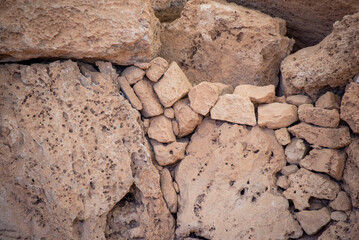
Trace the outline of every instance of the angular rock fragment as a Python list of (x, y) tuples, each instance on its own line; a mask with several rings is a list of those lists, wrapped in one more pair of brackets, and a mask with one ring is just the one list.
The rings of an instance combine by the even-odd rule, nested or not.
[(217, 86), (211, 83), (207, 82), (203, 82), (199, 84), (192, 88), (188, 94), (189, 99), (191, 108), (196, 112), (204, 116), (210, 111), (211, 107), (213, 107), (218, 99), (219, 95), (219, 90)]
[(304, 104), (298, 107), (298, 116), (301, 121), (313, 124), (318, 126), (336, 128), (339, 124), (340, 119), (338, 111), (335, 109), (332, 110), (314, 107), (310, 104)]
[(175, 103), (173, 107), (176, 120), (178, 124), (178, 133), (176, 134), (178, 137), (182, 137), (187, 135), (193, 132), (196, 127), (201, 123), (203, 117), (194, 111), (193, 110), (189, 105), (190, 104), (188, 98), (180, 100), (179, 101)]
[(350, 213), (349, 221), (345, 222), (341, 221), (331, 225), (324, 231), (318, 239), (319, 240), (339, 239), (346, 240), (352, 240), (356, 239), (359, 235), (359, 211), (354, 211)]
[(119, 84), (121, 89), (130, 102), (132, 106), (138, 110), (139, 111), (143, 109), (143, 106), (141, 102), (138, 98), (134, 91), (129, 84), (125, 77), (118, 77), (117, 80)]
[(211, 109), (210, 114), (212, 119), (226, 121), (239, 124), (244, 124), (252, 126), (256, 126), (256, 119), (254, 110), (254, 106), (248, 97), (241, 97), (237, 95), (231, 94), (225, 94), (227, 95), (220, 96), (215, 106)]
[(346, 91), (342, 99), (340, 110), (340, 118), (347, 122), (354, 133), (359, 133), (359, 83), (350, 83), (346, 90)]
[(238, 95), (244, 97), (249, 97), (252, 102), (257, 103), (270, 103), (274, 101), (275, 95), (275, 86), (273, 85), (262, 86), (246, 85), (238, 85), (235, 89), (233, 93), (233, 94)]
[(275, 96), (274, 101), (275, 102), (282, 103), (286, 103), (286, 99), (285, 96), (280, 96), (282, 97)]
[(172, 129), (172, 125), (171, 120), (170, 120), (163, 115), (161, 115), (151, 119), (149, 128), (148, 129), (148, 135), (150, 138), (162, 143), (170, 143), (175, 141), (176, 139)]
[(284, 103), (271, 103), (267, 104), (263, 104), (258, 106), (258, 122), (259, 126), (268, 128), (275, 129), (286, 127), (290, 125), (298, 120), (297, 109), (297, 107), (293, 105)]
[(315, 108), (316, 107), (327, 109), (335, 109), (339, 110), (340, 106), (340, 97), (336, 95), (332, 92), (328, 92), (319, 97), (315, 104)]
[(336, 196), (340, 189), (339, 185), (335, 182), (331, 180), (327, 175), (319, 174), (311, 172), (301, 167), (296, 173), (292, 174), (288, 177), (290, 185), (288, 189), (283, 192), (283, 195), (288, 199), (292, 200), (296, 209), (302, 210), (309, 207), (310, 205), (307, 201), (312, 197), (323, 199), (335, 200)]
[(133, 66), (135, 66), (143, 70), (147, 70), (151, 65), (150, 63), (146, 62), (137, 62), (133, 64), (135, 65)]
[(164, 110), (164, 114), (167, 118), (172, 119), (175, 117), (174, 111), (173, 108), (167, 108)]
[(345, 127), (340, 127), (336, 129), (330, 128), (316, 127), (306, 123), (300, 123), (288, 129), (288, 131), (292, 134), (299, 138), (303, 138), (304, 139), (311, 144), (315, 146), (319, 146), (324, 147), (338, 149), (336, 148), (341, 148), (347, 146), (351, 141), (350, 133), (348, 127), (344, 126)]
[(346, 153), (338, 150), (330, 149), (313, 149), (305, 158), (300, 161), (300, 166), (305, 168), (309, 170), (313, 170), (318, 172), (322, 172), (326, 173), (337, 180), (341, 179), (345, 164), (346, 157)]
[(305, 232), (309, 235), (313, 235), (316, 233), (323, 227), (329, 223), (331, 219), (331, 215), (329, 210), (326, 208), (321, 208), (323, 209), (312, 211), (301, 211), (297, 213), (296, 214), (297, 219)]
[(177, 211), (177, 194), (173, 186), (173, 183), (171, 175), (168, 169), (166, 168), (165, 168), (161, 171), (160, 176), (160, 182), (161, 188), (163, 195), (164, 198), (171, 213), (176, 213)]
[(143, 106), (141, 113), (144, 117), (152, 117), (160, 115), (163, 113), (163, 108), (153, 90), (153, 88), (150, 81), (146, 80), (142, 80), (135, 84), (133, 88), (136, 94), (140, 100)]
[(335, 211), (333, 212), (332, 212), (330, 216), (332, 220), (337, 221), (346, 221), (348, 217), (346, 213), (341, 211)]
[(162, 22), (171, 21), (175, 20), (175, 19), (180, 17), (181, 13), (182, 10), (188, 0), (151, 0), (152, 6), (155, 12), (156, 17)]
[(287, 128), (282, 128), (280, 129), (279, 129), (275, 131), (275, 135), (279, 143), (284, 146), (290, 143), (291, 141), (291, 139), (288, 131)]
[(132, 85), (136, 83), (141, 80), (144, 76), (145, 75), (145, 71), (135, 66), (131, 66), (124, 69), (124, 70), (121, 74), (122, 77), (125, 77), (129, 84)]
[(347, 194), (346, 192), (342, 191), (340, 192), (339, 192), (337, 196), (329, 205), (332, 209), (340, 211), (347, 211), (351, 209), (351, 203), (350, 199)]
[(158, 81), (166, 71), (168, 68), (168, 62), (164, 59), (160, 57), (157, 57), (150, 61), (150, 66), (146, 71), (146, 75), (150, 81), (151, 80), (153, 82), (158, 82)]
[(298, 106), (302, 105), (303, 104), (311, 104), (312, 102), (311, 98), (305, 95), (294, 95), (286, 97), (286, 102), (290, 104), (292, 104)]
[(186, 139), (182, 139), (178, 141), (168, 144), (162, 144), (155, 141), (151, 141), (154, 151), (156, 160), (161, 166), (165, 166), (174, 164), (183, 159), (184, 157), (185, 150), (188, 144), (188, 140)]
[(298, 166), (293, 164), (294, 165), (288, 165), (283, 167), (281, 171), (282, 174), (286, 176), (288, 176), (298, 171)]
[(357, 138), (353, 140), (353, 141), (346, 150), (348, 156), (347, 161), (345, 167), (343, 178), (344, 182), (349, 186), (349, 190), (348, 192), (350, 195), (352, 203), (353, 206), (358, 208), (359, 206), (359, 139)]
[(221, 96), (227, 94), (232, 94), (234, 90), (233, 86), (227, 84), (221, 83), (214, 82), (216, 83), (212, 83), (218, 88), (219, 92), (220, 97)]
[(172, 62), (167, 70), (164, 74), (160, 81), (154, 84), (154, 89), (161, 102), (164, 107), (170, 107), (177, 101), (186, 95), (190, 90), (192, 86), (188, 80), (186, 76), (176, 62)]
[(176, 120), (172, 120), (171, 124), (172, 122), (172, 127), (173, 131), (176, 136), (179, 134), (179, 125), (177, 121)]
[(96, 65), (99, 69), (100, 73), (107, 74), (111, 77), (111, 79), (115, 80), (118, 76), (118, 75), (115, 68), (113, 66), (111, 62), (97, 61), (96, 60)]
[(296, 138), (292, 139), (291, 143), (286, 146), (285, 151), (286, 158), (288, 163), (293, 164), (298, 164), (301, 159), (307, 154), (308, 148), (307, 144), (302, 140), (304, 139), (302, 139)]
[(288, 177), (286, 176), (279, 176), (277, 180), (276, 185), (284, 189), (287, 189), (289, 186)]

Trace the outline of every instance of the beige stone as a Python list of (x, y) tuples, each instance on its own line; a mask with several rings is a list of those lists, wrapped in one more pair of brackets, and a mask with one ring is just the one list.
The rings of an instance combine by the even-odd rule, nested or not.
[(288, 131), (287, 128), (281, 128), (277, 130), (275, 130), (275, 135), (279, 143), (284, 146), (289, 144), (291, 141), (291, 139)]
[(359, 207), (359, 139), (355, 138), (346, 150), (348, 156), (344, 172), (343, 178), (344, 182), (348, 185), (349, 188), (347, 192), (349, 193), (352, 203), (353, 206), (357, 208)]
[(287, 189), (289, 186), (288, 177), (286, 176), (282, 176), (284, 175), (280, 176), (279, 176), (276, 183), (278, 187), (279, 186), (280, 188)]
[(298, 166), (293, 164), (294, 165), (288, 165), (283, 167), (281, 171), (282, 174), (286, 176), (288, 176), (298, 171)]
[(316, 107), (327, 109), (331, 109), (329, 110), (335, 109), (339, 110), (340, 106), (340, 97), (332, 92), (328, 92), (319, 97), (315, 104)]
[(352, 240), (356, 239), (359, 234), (359, 211), (353, 211), (350, 215), (349, 221), (344, 222), (340, 221), (330, 225), (319, 237), (318, 240), (339, 239), (348, 240)]
[(167, 60), (164, 59), (160, 57), (157, 57), (150, 61), (150, 66), (146, 71), (146, 75), (148, 78), (150, 80), (154, 82), (159, 82), (157, 81), (161, 78), (168, 68), (169, 64), (168, 64)]
[(153, 90), (153, 88), (150, 81), (146, 80), (142, 80), (135, 84), (133, 88), (136, 94), (140, 100), (143, 106), (141, 113), (144, 117), (152, 117), (160, 115), (163, 113), (163, 108)]
[(256, 127), (249, 130), (244, 126), (227, 123), (219, 123), (213, 120), (205, 119), (198, 128), (186, 150), (187, 155), (176, 168), (175, 177), (180, 189), (179, 202), (180, 209), (177, 214), (177, 225), (176, 234), (178, 238), (186, 238), (192, 233), (199, 237), (216, 240), (221, 239), (281, 239), (291, 237), (297, 238), (302, 235), (302, 231), (298, 224), (288, 210), (288, 201), (278, 194), (275, 175), (285, 164), (284, 154), (281, 145), (277, 143), (273, 131)]
[(334, 200), (337, 194), (340, 190), (340, 188), (338, 184), (330, 179), (327, 175), (322, 174), (314, 173), (303, 168), (300, 168), (296, 173), (292, 174), (288, 177), (290, 185), (288, 189), (283, 192), (283, 195), (288, 199), (292, 200), (296, 209), (302, 210), (309, 207), (310, 205), (308, 202), (311, 197), (323, 199)]
[(197, 113), (189, 106), (189, 102), (188, 98), (180, 100), (179, 101), (175, 103), (173, 107), (176, 120), (178, 124), (178, 132), (177, 137), (182, 137), (187, 135), (193, 132), (196, 127), (201, 123), (203, 117)]
[(238, 85), (235, 89), (233, 93), (233, 94), (238, 95), (243, 97), (248, 96), (252, 102), (257, 103), (270, 103), (274, 101), (275, 95), (275, 86), (273, 85), (262, 86), (246, 85)]
[(186, 139), (182, 139), (175, 142), (168, 144), (163, 144), (159, 143), (156, 141), (151, 141), (154, 151), (156, 160), (161, 166), (165, 166), (174, 164), (183, 159), (184, 157), (185, 150), (188, 144), (188, 140)]
[(174, 111), (173, 108), (167, 108), (164, 110), (164, 114), (167, 118), (172, 119), (175, 117)]
[[(46, 239), (106, 239), (111, 239), (117, 234), (108, 232), (112, 225), (111, 215), (119, 210), (121, 219), (113, 230), (121, 232), (123, 238), (132, 238), (137, 230), (136, 236), (145, 239), (174, 239), (174, 220), (167, 208), (162, 195), (159, 182), (160, 177), (152, 162), (150, 150), (139, 120), (140, 116), (137, 110), (133, 109), (120, 93), (117, 83), (111, 80), (111, 75), (95, 71), (91, 74), (97, 83), (84, 86), (79, 81), (87, 78), (81, 73), (77, 63), (70, 61), (56, 61), (49, 64), (16, 65), (0, 65), (0, 96), (1, 100), (0, 113), (1, 130), (0, 149), (0, 239), (7, 239)], [(127, 225), (131, 221), (137, 224), (136, 231)], [(138, 204), (134, 205), (135, 199), (129, 200), (126, 196), (135, 196)], [(133, 213), (131, 216), (124, 214), (125, 209)], [(141, 210), (141, 214), (135, 214), (136, 210)]]
[(177, 121), (176, 120), (172, 120), (171, 125), (172, 123), (172, 128), (175, 135), (178, 136), (179, 132), (179, 125)]
[(326, 205), (325, 202), (321, 199), (319, 199), (313, 198), (309, 200), (309, 204), (310, 204), (309, 208), (306, 210), (319, 210), (323, 208), (323, 207), (327, 207), (327, 203)]
[(327, 127), (336, 128), (339, 124), (340, 119), (338, 111), (335, 109), (332, 110), (314, 107), (310, 104), (304, 104), (298, 107), (298, 114), (299, 120), (319, 126), (323, 127)]
[(303, 104), (311, 104), (312, 102), (311, 98), (305, 95), (294, 95), (286, 97), (286, 102), (290, 104), (292, 104), (298, 106), (302, 105)]
[(297, 108), (296, 106), (284, 103), (271, 103), (267, 104), (263, 104), (258, 106), (258, 122), (259, 126), (268, 128), (275, 129), (286, 127), (290, 125), (298, 120), (297, 112)]
[(231, 94), (225, 94), (227, 95), (220, 96), (215, 106), (211, 109), (210, 114), (212, 119), (226, 121), (239, 124), (244, 124), (252, 126), (256, 126), (256, 119), (254, 110), (254, 106), (248, 97), (241, 97), (237, 95)]
[(118, 75), (115, 68), (113, 66), (111, 62), (97, 61), (95, 63), (98, 68), (100, 72), (100, 73), (109, 75), (112, 80), (113, 80), (117, 79)]
[(117, 80), (122, 91), (133, 107), (140, 111), (140, 110), (144, 109), (143, 108), (141, 101), (138, 98), (134, 91), (129, 84), (125, 77), (118, 77)]
[(135, 66), (132, 66), (125, 68), (123, 72), (122, 71), (121, 76), (126, 78), (129, 84), (132, 85), (136, 83), (141, 80), (144, 76), (145, 75), (145, 71)]
[(152, 65), (148, 62), (135, 62), (134, 65), (135, 66), (143, 70), (146, 70)]
[(191, 108), (196, 112), (204, 116), (208, 114), (211, 108), (214, 106), (218, 99), (219, 95), (219, 90), (216, 85), (213, 84), (208, 82), (203, 82), (193, 87), (188, 94), (189, 99)]
[(172, 125), (171, 120), (170, 120), (163, 115), (161, 115), (155, 117), (151, 119), (150, 124), (148, 131), (148, 135), (150, 138), (162, 143), (170, 143), (175, 141), (176, 139), (172, 129)]
[(161, 22), (164, 21), (172, 21), (180, 17), (181, 13), (182, 10), (188, 0), (151, 0), (152, 6), (155, 12), (155, 16), (159, 18)]
[(337, 196), (329, 205), (332, 209), (340, 211), (349, 211), (351, 208), (351, 203), (350, 199), (347, 194), (346, 192), (342, 191), (340, 192), (339, 192)]
[(176, 62), (172, 62), (169, 67), (160, 81), (154, 84), (154, 89), (158, 96), (161, 102), (164, 107), (170, 107), (177, 101), (186, 95), (190, 90), (192, 86), (188, 80), (186, 76)]
[(30, 5), (26, 0), (19, 0), (8, 2), (1, 1), (0, 14), (0, 33), (2, 37), (0, 43), (0, 62), (25, 60), (33, 58), (50, 58), (73, 59), (106, 60), (121, 65), (130, 65), (137, 61), (148, 61), (157, 54), (161, 45), (159, 37), (160, 23), (153, 13), (149, 0), (118, 1), (110, 0), (103, 2), (80, 0), (76, 1), (42, 0), (32, 1)]
[(359, 48), (353, 46), (359, 46), (359, 40), (355, 37), (359, 35), (359, 30), (357, 24), (359, 17), (359, 13), (344, 17), (340, 22), (336, 22), (333, 26), (333, 31), (322, 41), (318, 44), (314, 46), (302, 49), (287, 57), (281, 62), (281, 70), (283, 82), (283, 88), (286, 95), (300, 94), (304, 92), (315, 99), (321, 91), (329, 87), (333, 88), (345, 86), (352, 77), (359, 72)]
[(347, 87), (344, 95), (342, 99), (340, 110), (340, 118), (347, 122), (354, 133), (359, 133), (359, 83), (354, 82), (356, 83), (350, 83), (348, 87)]
[(179, 194), (180, 190), (178, 185), (174, 180), (173, 182), (173, 186), (177, 194), (178, 192)]
[(163, 195), (164, 198), (171, 213), (176, 213), (177, 211), (177, 194), (173, 186), (173, 183), (171, 175), (168, 169), (166, 168), (165, 168), (161, 171), (160, 176), (160, 182), (161, 188)]
[(341, 148), (347, 146), (351, 141), (350, 133), (348, 127), (342, 126), (336, 129), (319, 127), (312, 126), (306, 123), (301, 123), (287, 129), (289, 132), (299, 138), (303, 138), (304, 139), (311, 144), (315, 146), (319, 146), (324, 147), (338, 149), (336, 148)]
[(287, 162), (291, 164), (297, 164), (301, 161), (300, 160), (304, 158), (308, 151), (308, 147), (306, 143), (301, 139), (297, 138), (293, 138), (290, 144), (287, 145), (285, 149), (285, 153)]
[(346, 221), (348, 217), (346, 213), (341, 211), (335, 211), (333, 212), (332, 212), (330, 216), (332, 220), (337, 221)]
[(216, 83), (212, 83), (218, 88), (219, 92), (220, 97), (221, 96), (227, 94), (232, 94), (234, 90), (233, 86), (227, 84), (221, 83), (214, 82)]
[(313, 149), (305, 158), (300, 161), (300, 166), (305, 168), (309, 170), (313, 170), (317, 172), (322, 172), (326, 173), (337, 180), (341, 179), (345, 164), (346, 157), (346, 153), (338, 150), (328, 149)]
[(297, 213), (296, 214), (297, 219), (305, 232), (309, 235), (313, 235), (330, 222), (331, 218), (331, 216), (330, 212), (327, 208), (323, 208), (319, 210), (309, 211), (301, 211)]
[(240, 84), (266, 85), (270, 84), (278, 85), (279, 66), (282, 59), (289, 54), (293, 41), (285, 36), (286, 29), (284, 21), (237, 5), (208, 0), (199, 1), (189, 1), (183, 10), (181, 18), (169, 23), (165, 24), (161, 36), (162, 47), (160, 55), (169, 61), (176, 61), (180, 64), (191, 83), (195, 85), (203, 81), (214, 82), (220, 81), (225, 84), (236, 86)]
[(282, 103), (286, 103), (286, 97), (285, 96), (277, 97), (277, 95), (274, 99), (274, 102)]

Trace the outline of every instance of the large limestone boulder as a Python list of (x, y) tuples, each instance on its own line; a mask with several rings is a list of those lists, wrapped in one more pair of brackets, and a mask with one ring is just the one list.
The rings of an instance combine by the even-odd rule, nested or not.
[(285, 239), (289, 237), (297, 238), (302, 235), (302, 230), (288, 210), (289, 204), (277, 191), (275, 184), (276, 179), (275, 175), (285, 164), (285, 160), (283, 148), (275, 139), (274, 131), (255, 127), (249, 130), (244, 126), (234, 124), (218, 122), (206, 119), (200, 125), (187, 148), (187, 156), (181, 161), (176, 170), (175, 178), (180, 190), (176, 235), (180, 238), (188, 237), (191, 233), (209, 239)]
[(242, 84), (265, 85), (272, 84), (277, 85), (279, 66), (282, 59), (289, 54), (293, 41), (284, 36), (286, 31), (284, 21), (234, 4), (222, 3), (209, 0), (194, 0), (187, 3), (182, 12), (182, 17), (165, 25), (161, 37), (162, 45), (161, 56), (170, 61), (178, 61), (190, 81), (195, 84), (205, 81), (214, 82), (221, 82), (235, 86)]
[[(129, 238), (160, 239), (172, 239), (174, 234), (174, 221), (167, 208), (163, 199), (159, 182), (160, 177), (152, 162), (149, 149), (139, 119), (140, 115), (121, 95), (113, 77), (108, 74), (83, 69), (81, 73), (77, 64), (71, 61), (59, 62), (48, 64), (35, 64), (30, 66), (14, 64), (0, 66), (0, 123), (1, 127), (0, 150), (0, 233), (1, 240), (8, 233), (18, 239), (105, 239), (105, 234), (108, 240), (119, 230)], [(114, 212), (118, 213), (120, 220), (114, 217)]]
[(0, 62), (24, 60), (35, 58), (64, 58), (87, 59), (102, 59), (123, 65), (128, 65), (137, 61), (148, 61), (157, 54), (160, 46), (159, 33), (159, 21), (154, 15), (150, 1), (146, 0), (117, 1), (111, 0), (101, 2), (81, 0), (77, 1), (45, 0), (37, 0), (29, 2), (25, 0), (17, 0), (13, 1), (0, 1)]
[(349, 16), (345, 16), (343, 20), (334, 24), (332, 33), (317, 45), (300, 50), (284, 59), (281, 65), (281, 69), (283, 81), (283, 88), (286, 95), (300, 94), (305, 92), (312, 97), (316, 97), (328, 88), (343, 87), (359, 72), (359, 40), (357, 37), (359, 34), (358, 21), (359, 23), (359, 13)]

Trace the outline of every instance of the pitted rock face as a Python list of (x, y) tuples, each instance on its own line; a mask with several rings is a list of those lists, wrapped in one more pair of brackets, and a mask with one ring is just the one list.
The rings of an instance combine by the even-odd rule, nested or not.
[(30, 236), (38, 238), (89, 239), (105, 239), (106, 217), (115, 204), (127, 194), (133, 184), (142, 196), (143, 207), (151, 219), (156, 215), (162, 224), (162, 230), (154, 228), (154, 219), (138, 226), (140, 228), (150, 228), (142, 237), (155, 239), (157, 234), (172, 237), (173, 220), (166, 207), (160, 190), (158, 173), (152, 164), (148, 148), (139, 119), (139, 115), (122, 96), (110, 75), (86, 70), (80, 71), (76, 63), (69, 61), (27, 66), (14, 64), (1, 66), (0, 71), (1, 122), (0, 201), (0, 228), (16, 233), (21, 239)]
[(187, 155), (178, 166), (176, 170), (175, 178), (180, 190), (176, 236), (181, 237), (188, 237), (192, 232), (199, 236), (211, 239), (278, 239), (301, 236), (302, 230), (288, 210), (288, 201), (278, 194), (275, 184), (275, 175), (285, 164), (284, 149), (276, 141), (273, 130), (264, 130), (256, 126), (250, 130), (243, 126), (233, 124), (216, 122), (206, 119), (199, 126), (187, 148)]

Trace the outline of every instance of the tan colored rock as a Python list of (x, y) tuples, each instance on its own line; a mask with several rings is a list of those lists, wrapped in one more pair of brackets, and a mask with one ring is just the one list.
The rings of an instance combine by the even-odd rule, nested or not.
[(294, 95), (286, 97), (286, 102), (290, 104), (292, 104), (298, 106), (302, 105), (303, 104), (312, 104), (312, 102), (311, 98), (305, 95)]
[(297, 213), (296, 214), (297, 219), (305, 232), (309, 235), (313, 235), (330, 222), (331, 218), (331, 215), (329, 209), (325, 208), (321, 208), (323, 209), (312, 211), (301, 211)]
[(348, 217), (346, 213), (341, 211), (335, 211), (333, 212), (332, 212), (330, 216), (332, 220), (337, 221), (346, 221)]
[(309, 170), (313, 170), (317, 172), (322, 172), (326, 173), (337, 180), (341, 179), (345, 164), (346, 157), (346, 153), (338, 150), (328, 149), (313, 149), (305, 158), (300, 161), (300, 166), (305, 168)]
[(340, 192), (339, 192), (337, 196), (329, 205), (332, 209), (340, 211), (349, 211), (351, 208), (351, 203), (350, 199), (347, 194), (346, 192), (342, 191)]
[(173, 186), (173, 183), (171, 175), (168, 169), (166, 168), (165, 168), (161, 171), (160, 176), (160, 180), (161, 188), (163, 195), (164, 198), (171, 213), (176, 213), (177, 211), (177, 194)]
[(342, 99), (340, 110), (340, 118), (347, 122), (354, 133), (359, 133), (359, 83), (354, 82), (356, 83), (350, 83), (348, 87), (347, 87), (344, 95)]
[(233, 94), (238, 95), (243, 97), (248, 96), (252, 102), (257, 103), (270, 103), (274, 101), (275, 95), (275, 86), (273, 85), (262, 86), (246, 85), (238, 85), (235, 89), (233, 93)]
[(352, 141), (352, 142), (346, 150), (348, 156), (347, 161), (345, 167), (343, 178), (344, 181), (349, 187), (348, 191), (347, 191), (350, 195), (352, 203), (353, 206), (357, 208), (359, 207), (359, 139), (357, 138)]
[(309, 207), (311, 205), (307, 202), (311, 197), (333, 200), (335, 199), (337, 194), (340, 190), (340, 188), (338, 184), (330, 179), (327, 175), (314, 173), (303, 168), (300, 168), (296, 173), (292, 174), (288, 177), (290, 185), (288, 189), (283, 192), (283, 195), (288, 199), (292, 200), (296, 209), (302, 210)]
[(175, 142), (168, 144), (162, 144), (155, 141), (151, 141), (154, 151), (156, 160), (161, 166), (165, 166), (174, 164), (183, 159), (184, 157), (185, 150), (188, 144), (188, 140), (186, 139), (182, 139)]
[(278, 187), (279, 186), (280, 188), (287, 189), (289, 186), (288, 177), (286, 176), (282, 176), (284, 175), (280, 176), (279, 176), (276, 183)]
[(171, 125), (172, 123), (172, 128), (175, 135), (178, 136), (179, 132), (179, 125), (177, 121), (176, 120), (172, 120)]
[(208, 82), (203, 82), (193, 87), (188, 94), (189, 99), (191, 108), (196, 112), (204, 116), (208, 114), (211, 108), (214, 106), (218, 99), (219, 95), (219, 90), (216, 85), (213, 84)]
[(285, 149), (285, 153), (287, 162), (291, 164), (297, 164), (301, 161), (300, 160), (304, 158), (308, 151), (308, 147), (306, 143), (301, 139), (297, 138), (293, 138), (290, 144), (287, 145)]
[(345, 17), (340, 22), (336, 22), (333, 26), (333, 31), (322, 41), (318, 44), (314, 46), (302, 49), (284, 59), (281, 64), (281, 70), (285, 95), (289, 95), (305, 93), (312, 97), (317, 97), (320, 92), (329, 87), (333, 88), (345, 86), (352, 77), (359, 72), (359, 48), (353, 46), (359, 46), (359, 40), (355, 37), (359, 35), (358, 23), (359, 13)]
[(172, 125), (171, 120), (170, 120), (163, 115), (161, 115), (155, 117), (151, 119), (150, 124), (148, 131), (148, 135), (150, 138), (162, 143), (170, 143), (175, 141), (176, 139), (172, 129)]
[(141, 102), (129, 84), (125, 77), (118, 77), (117, 80), (122, 91), (133, 107), (140, 111), (141, 110), (143, 109), (142, 103)]
[(177, 194), (178, 193), (180, 192), (178, 184), (174, 181), (173, 182), (173, 186)]
[(303, 138), (304, 139), (311, 144), (315, 146), (319, 146), (324, 147), (338, 149), (336, 148), (341, 148), (347, 146), (351, 142), (350, 133), (348, 127), (340, 127), (336, 129), (319, 127), (312, 126), (306, 123), (301, 123), (287, 129), (289, 132), (299, 138)]
[(156, 17), (162, 22), (163, 21), (172, 21), (180, 17), (181, 13), (182, 10), (188, 0), (151, 0), (152, 6), (155, 12)]
[(138, 62), (134, 63), (134, 65), (135, 66), (143, 70), (147, 70), (151, 65), (149, 62)]
[(287, 128), (281, 128), (277, 130), (275, 130), (275, 135), (279, 143), (284, 146), (289, 144), (291, 141), (291, 139), (288, 131)]
[(154, 84), (154, 89), (158, 96), (161, 102), (164, 107), (170, 107), (177, 101), (186, 95), (190, 90), (192, 86), (188, 80), (186, 76), (176, 62), (172, 62), (169, 67), (160, 81)]
[(140, 100), (143, 106), (141, 113), (144, 117), (152, 117), (160, 115), (163, 113), (163, 108), (154, 92), (153, 88), (150, 81), (146, 80), (142, 80), (135, 84), (133, 88), (136, 94)]
[(118, 75), (115, 68), (113, 66), (111, 62), (97, 61), (95, 63), (98, 68), (100, 72), (100, 73), (109, 75), (112, 80), (113, 80), (117, 79)]
[(266, 85), (270, 84), (277, 85), (280, 61), (288, 55), (294, 42), (285, 36), (286, 29), (284, 21), (237, 5), (207, 0), (199, 1), (189, 1), (183, 10), (181, 18), (169, 23), (165, 24), (161, 37), (162, 46), (160, 55), (169, 61), (178, 61), (192, 84), (197, 84), (204, 81), (213, 82), (220, 82), (234, 86), (241, 84)]
[(221, 239), (281, 239), (291, 237), (297, 238), (302, 235), (302, 231), (298, 224), (288, 210), (288, 201), (277, 193), (276, 180), (275, 174), (285, 165), (283, 149), (276, 141), (273, 131), (256, 127), (249, 130), (244, 126), (227, 123), (218, 124), (213, 120), (205, 119), (198, 128), (187, 148), (187, 155), (176, 168), (175, 177), (180, 189), (179, 202), (179, 210), (177, 214), (177, 225), (176, 234), (178, 238), (186, 238), (192, 233), (200, 237), (216, 240)]
[(150, 61), (150, 66), (146, 71), (146, 75), (150, 81), (151, 80), (153, 82), (159, 82), (157, 81), (161, 78), (168, 68), (169, 65), (167, 61), (164, 59), (160, 57), (157, 57)]
[(291, 165), (288, 165), (283, 167), (281, 171), (282, 174), (286, 176), (288, 176), (292, 174), (293, 174), (298, 171), (298, 169), (297, 165), (293, 165), (295, 164)]
[(190, 105), (188, 98), (180, 100), (179, 101), (175, 103), (173, 107), (176, 120), (178, 124), (178, 132), (177, 137), (182, 137), (187, 135), (193, 132), (196, 127), (201, 123), (203, 117), (194, 111), (193, 110), (189, 105)]
[(335, 109), (339, 110), (340, 106), (340, 97), (336, 95), (332, 92), (328, 92), (319, 97), (315, 104), (316, 107), (327, 109), (331, 109), (329, 110)]
[(121, 76), (126, 78), (129, 84), (132, 85), (136, 83), (141, 80), (144, 76), (145, 75), (145, 71), (135, 66), (132, 66), (125, 68), (123, 72), (122, 71)]
[(339, 124), (340, 119), (338, 111), (335, 109), (332, 110), (314, 107), (310, 104), (304, 104), (298, 107), (298, 114), (299, 120), (319, 126), (323, 127), (327, 127), (336, 128)]
[(233, 86), (227, 84), (221, 83), (214, 82), (216, 83), (212, 83), (218, 88), (219, 92), (220, 97), (221, 96), (227, 94), (232, 94), (234, 90)]
[(350, 215), (349, 221), (345, 222), (340, 221), (335, 223), (331, 225), (319, 236), (318, 240), (338, 239), (347, 240), (352, 240), (356, 239), (359, 234), (359, 211), (353, 211)]
[[(98, 83), (83, 86), (80, 79), (88, 79), (81, 73), (77, 63), (70, 61), (58, 61), (48, 64), (17, 65), (0, 65), (0, 98), (2, 103), (0, 107), (1, 136), (0, 141), (0, 235), (1, 239), (34, 239), (106, 239), (111, 239), (108, 229), (116, 226), (124, 238), (131, 238), (136, 230), (136, 236), (146, 239), (174, 239), (174, 220), (167, 208), (161, 192), (158, 172), (152, 163), (151, 154), (139, 120), (140, 116), (137, 110), (133, 109), (120, 93), (117, 83), (111, 80), (111, 74), (92, 72), (93, 81)], [(121, 210), (121, 221), (113, 226), (110, 216), (123, 204), (127, 205), (128, 213), (142, 210), (141, 215), (130, 215)], [(122, 223), (129, 223), (133, 220), (136, 226), (135, 230)], [(126, 198), (133, 193), (136, 197), (136, 207), (133, 199)]]
[(164, 110), (164, 114), (167, 118), (172, 119), (175, 117), (174, 111), (173, 108), (167, 108)]
[(286, 103), (286, 99), (285, 96), (277, 97), (277, 95), (274, 99), (274, 102), (282, 103)]
[(50, 58), (106, 60), (121, 65), (130, 65), (137, 61), (147, 61), (157, 54), (160, 47), (159, 31), (160, 25), (158, 19), (154, 16), (149, 0), (135, 0), (130, 2), (109, 0), (101, 3), (82, 0), (76, 1), (40, 0), (32, 1), (30, 5), (24, 0), (7, 2), (1, 1), (0, 14), (0, 34), (2, 38), (0, 42), (0, 62), (25, 60), (33, 58)]
[(220, 96), (215, 106), (211, 109), (210, 114), (212, 119), (226, 121), (239, 124), (244, 124), (252, 126), (256, 126), (256, 119), (254, 110), (254, 106), (248, 97), (241, 97), (237, 95), (231, 94), (225, 94), (227, 95)]
[(271, 103), (267, 104), (263, 104), (258, 106), (258, 122), (259, 126), (268, 128), (275, 129), (286, 127), (290, 125), (298, 120), (297, 112), (297, 108), (296, 106), (284, 103)]

